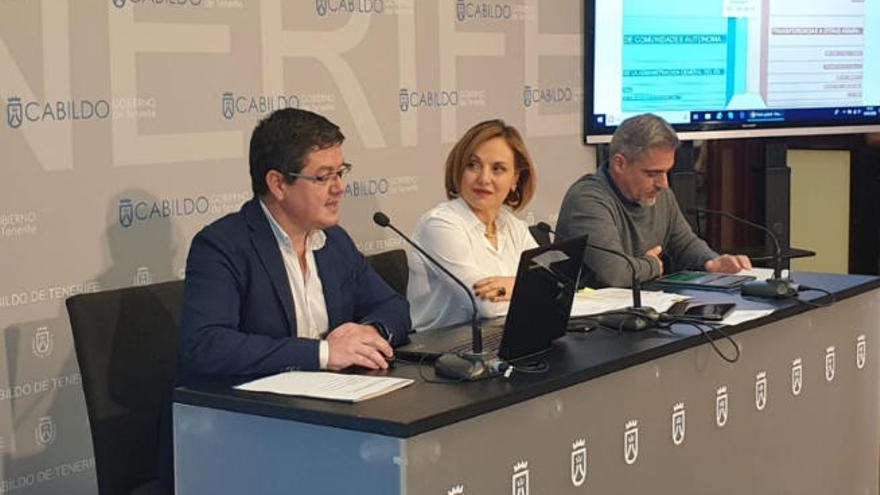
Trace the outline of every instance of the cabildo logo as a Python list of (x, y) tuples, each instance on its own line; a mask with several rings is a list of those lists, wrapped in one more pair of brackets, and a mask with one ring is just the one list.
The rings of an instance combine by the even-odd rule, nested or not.
[(387, 178), (380, 178), (378, 179), (371, 179), (356, 181), (350, 181), (346, 183), (344, 197), (354, 197), (377, 196), (387, 195), (390, 189), (390, 184)]
[(457, 0), (457, 18), (459, 22), (464, 22), (468, 20), (495, 19), (511, 19), (513, 15), (513, 7), (508, 3), (467, 2), (463, 0)]
[(119, 203), (119, 222), (122, 227), (128, 228), (136, 222), (143, 222), (165, 218), (208, 214), (210, 210), (210, 201), (205, 195), (196, 197), (191, 197), (157, 200), (159, 201), (137, 201), (127, 198), (121, 199)]
[(347, 181), (344, 196), (353, 198), (379, 196), (393, 195), (418, 191), (418, 178), (415, 176), (400, 176), (398, 177), (385, 177), (366, 179), (355, 181)]
[(156, 97), (147, 97), (137, 96), (129, 97), (115, 96), (112, 100), (112, 113), (114, 119), (139, 119), (156, 118), (158, 106)]
[[(22, 306), (30, 304), (53, 301), (64, 300), (71, 296), (78, 294), (97, 292), (101, 290), (99, 281), (87, 281), (85, 282), (78, 282), (61, 285), (55, 285), (48, 287), (40, 287), (29, 290), (24, 290), (8, 294), (4, 294), (0, 295), (0, 308)], [(36, 352), (40, 349), (46, 349), (45, 345), (52, 340), (41, 336), (35, 339)], [(0, 391), (0, 399), (2, 399), (2, 391)]]
[(529, 86), (525, 86), (523, 92), (523, 103), (525, 107), (529, 107), (534, 104), (546, 103), (551, 104), (566, 103), (579, 98), (580, 92), (575, 91), (570, 87), (545, 88), (541, 88)]
[(399, 237), (393, 237), (393, 238), (374, 240), (361, 240), (355, 242), (357, 249), (363, 253), (369, 254), (377, 252), (381, 252), (399, 248), (402, 246), (403, 242)]
[(32, 349), (35, 356), (42, 359), (48, 357), (51, 353), (53, 349), (53, 336), (47, 326), (41, 326), (35, 331), (32, 342)]
[(344, 13), (361, 14), (366, 14), (375, 13), (380, 14), (384, 12), (385, 8), (383, 0), (316, 0), (315, 5), (317, 14), (322, 17), (331, 14), (340, 14)]
[(210, 201), (210, 213), (216, 215), (220, 215), (238, 210), (244, 202), (250, 199), (253, 195), (251, 191), (247, 191), (225, 192), (215, 193), (208, 196)]
[(410, 108), (429, 107), (436, 107), (457, 106), (459, 99), (457, 90), (445, 91), (410, 91), (405, 88), (401, 88), (399, 94), (399, 103), (401, 112), (407, 112)]
[(126, 0), (112, 0), (113, 5), (118, 8), (124, 8), (127, 2), (134, 5), (140, 4), (147, 5), (156, 5), (179, 6), (197, 6), (201, 5), (203, 0)]
[(412, 0), (383, 0), (383, 9), (382, 13), (392, 15), (413, 15), (415, 11), (415, 2)]
[(114, 6), (121, 9), (128, 3), (135, 5), (151, 6), (168, 6), (191, 7), (224, 8), (233, 8), (240, 9), (244, 7), (244, 0), (111, 0)]
[(277, 109), (286, 108), (300, 108), (300, 98), (296, 95), (287, 95), (269, 96), (263, 95), (257, 96), (235, 95), (231, 92), (224, 92), (222, 96), (222, 110), (223, 116), (227, 119), (232, 119), (236, 114), (255, 113), (263, 114), (272, 112)]
[(152, 283), (152, 276), (149, 271), (148, 267), (138, 267), (135, 273), (134, 278), (134, 286), (143, 286), (148, 285)]
[[(37, 486), (47, 482), (59, 480), (71, 476), (79, 476), (88, 471), (94, 471), (95, 465), (94, 457), (90, 457), (68, 462), (66, 462), (52, 466), (42, 466), (37, 470), (6, 479), (0, 479), (0, 494), (4, 494)], [(35, 488), (31, 490), (24, 490), (28, 493), (48, 493), (51, 489), (43, 490), (39, 490)], [(39, 444), (42, 433), (37, 433), (37, 441)], [(56, 482), (60, 484), (64, 482)]]
[(51, 416), (40, 417), (34, 431), (35, 435), (36, 444), (43, 447), (51, 445), (56, 440), (57, 429), (56, 425)]
[(4, 454), (13, 452), (15, 450), (14, 445), (14, 437), (10, 436), (8, 442), (4, 436), (0, 436), (0, 454)]
[(7, 98), (7, 121), (10, 128), (18, 128), (26, 121), (32, 122), (80, 120), (99, 120), (108, 118), (111, 114), (111, 103), (105, 99), (91, 100), (47, 101), (22, 101), (20, 97), (15, 96)]
[(20, 212), (0, 213), (0, 238), (17, 238), (36, 234), (38, 217), (36, 211), (28, 211), (24, 212)]

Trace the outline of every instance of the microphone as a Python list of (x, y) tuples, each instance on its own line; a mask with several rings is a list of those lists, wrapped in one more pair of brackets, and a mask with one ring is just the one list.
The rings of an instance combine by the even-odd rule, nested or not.
[(782, 266), (782, 253), (778, 239), (772, 230), (764, 226), (724, 211), (701, 208), (689, 208), (687, 212), (698, 216), (702, 213), (717, 215), (752, 227), (765, 232), (773, 242), (775, 251), (774, 256), (773, 276), (765, 281), (754, 281), (743, 284), (740, 289), (743, 296), (765, 297), (782, 299), (796, 297), (800, 287), (790, 278), (783, 278), (781, 274)]
[(416, 243), (392, 224), (388, 216), (381, 212), (375, 212), (372, 219), (378, 226), (390, 228), (465, 291), (469, 298), (472, 306), (471, 328), (472, 334), (472, 353), (443, 354), (436, 359), (434, 366), (436, 374), (463, 381), (472, 381), (496, 375), (502, 371), (503, 366), (499, 366), (499, 361), (483, 353), (482, 334), (482, 328), (474, 294), (467, 287), (464, 283)]
[[(630, 257), (621, 252), (587, 242), (588, 247), (621, 257), (625, 260), (631, 269), (632, 279), (631, 283), (633, 306), (625, 309), (596, 316), (595, 319), (604, 326), (632, 331), (646, 330), (653, 327), (660, 320), (660, 315), (654, 308), (642, 306), (641, 297), (641, 286), (634, 263)], [(539, 222), (535, 227), (542, 232), (555, 235), (555, 231), (545, 222)]]

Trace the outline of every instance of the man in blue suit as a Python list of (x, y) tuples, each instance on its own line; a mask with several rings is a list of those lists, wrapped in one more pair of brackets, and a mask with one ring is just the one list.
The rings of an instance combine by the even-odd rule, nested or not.
[(392, 345), (405, 344), (411, 326), (408, 303), (379, 277), (355, 246), (348, 234), (337, 225), (344, 188), (343, 177), (352, 167), (343, 161), (343, 136), (338, 127), (324, 117), (308, 111), (291, 108), (279, 110), (262, 120), (253, 132), (250, 145), (250, 172), (254, 199), (244, 204), (240, 211), (217, 220), (194, 236), (188, 257), (181, 323), (178, 380), (179, 385), (224, 377), (261, 375), (290, 370), (338, 370), (355, 365), (371, 369), (386, 369), (393, 354)]

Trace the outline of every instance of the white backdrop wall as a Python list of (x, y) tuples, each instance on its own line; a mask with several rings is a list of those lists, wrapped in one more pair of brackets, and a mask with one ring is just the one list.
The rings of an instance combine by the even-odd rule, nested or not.
[(90, 494), (96, 492), (91, 442), (64, 298), (74, 294), (182, 278), (189, 242), (198, 229), (251, 198), (246, 160), (250, 132), (259, 118), (279, 106), (296, 106), (321, 112), (340, 125), (347, 137), (344, 152), (355, 167), (347, 186), (342, 222), (366, 254), (401, 246), (400, 241), (371, 223), (371, 213), (382, 208), (403, 230), (410, 230), (421, 213), (443, 199), (443, 164), (451, 145), (472, 123), (499, 116), (521, 130), (538, 166), (538, 193), (522, 216), (530, 222), (555, 220), (562, 194), (572, 181), (596, 165), (592, 149), (581, 145), (581, 0), (502, 0), (483, 2), (439, 0), (0, 0), (0, 101), (6, 110), (0, 130), (3, 175), (0, 184), (0, 329), (0, 493), (43, 494)]

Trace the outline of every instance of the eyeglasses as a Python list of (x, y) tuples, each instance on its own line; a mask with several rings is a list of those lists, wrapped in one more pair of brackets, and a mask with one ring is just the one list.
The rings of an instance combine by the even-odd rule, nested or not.
[(352, 164), (348, 163), (343, 163), (341, 168), (334, 172), (330, 172), (322, 175), (315, 176), (305, 175), (294, 172), (286, 172), (286, 176), (293, 178), (299, 178), (311, 181), (320, 185), (327, 185), (334, 179), (342, 180), (344, 176), (350, 172), (352, 168)]

